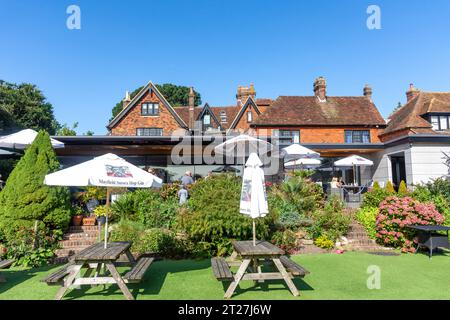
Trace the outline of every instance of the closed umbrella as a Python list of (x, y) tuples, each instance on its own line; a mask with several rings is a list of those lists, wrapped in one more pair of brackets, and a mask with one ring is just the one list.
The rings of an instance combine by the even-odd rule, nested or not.
[[(162, 180), (155, 176), (137, 167), (114, 154), (109, 153), (104, 155), (71, 167), (56, 172), (45, 176), (44, 182), (46, 185), (61, 186), (94, 186), (107, 187), (107, 206), (110, 207), (110, 188), (117, 187), (124, 188), (143, 188), (158, 187), (162, 185)], [(106, 216), (105, 233), (105, 249), (107, 246), (107, 240), (108, 218)]]
[(251, 153), (245, 165), (243, 177), (240, 206), (240, 213), (248, 215), (253, 219), (253, 244), (256, 245), (256, 232), (255, 219), (259, 217), (264, 217), (268, 212), (268, 206), (265, 185), (264, 172), (261, 167), (263, 164), (256, 153)]
[(355, 169), (358, 165), (359, 167), (366, 166), (373, 166), (373, 161), (367, 159), (357, 155), (354, 155), (350, 156), (334, 162), (334, 166), (339, 167), (353, 167), (353, 170), (354, 182), (356, 185), (356, 177), (355, 173), (356, 171)]
[[(4, 136), (0, 138), (0, 148), (11, 149), (15, 150), (18, 149), (22, 150), (33, 143), (37, 135), (37, 132), (31, 129), (26, 129), (10, 135)], [(51, 143), (53, 148), (64, 148), (64, 143), (57, 140), (51, 138)]]

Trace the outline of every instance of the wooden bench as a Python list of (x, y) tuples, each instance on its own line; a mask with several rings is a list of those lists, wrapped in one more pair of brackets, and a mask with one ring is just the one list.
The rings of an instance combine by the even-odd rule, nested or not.
[(224, 258), (216, 257), (211, 259), (211, 264), (214, 275), (217, 280), (222, 281), (233, 281), (234, 279), (233, 275), (228, 264)]
[(283, 265), (287, 270), (289, 272), (294, 276), (300, 277), (302, 278), (306, 275), (310, 273), (310, 272), (286, 256), (282, 256), (281, 255), (280, 260)]
[(0, 269), (4, 269), (10, 267), (14, 262), (14, 260), (0, 260)]
[(71, 272), (70, 267), (74, 265), (72, 264), (68, 264), (64, 266), (64, 267), (49, 275), (41, 281), (46, 283), (49, 285), (61, 285), (63, 282), (64, 277), (65, 277)]
[(140, 258), (134, 266), (123, 278), (126, 282), (131, 283), (136, 283), (140, 282), (143, 278), (146, 272), (152, 263), (153, 263), (154, 259), (153, 257), (145, 257), (145, 256)]

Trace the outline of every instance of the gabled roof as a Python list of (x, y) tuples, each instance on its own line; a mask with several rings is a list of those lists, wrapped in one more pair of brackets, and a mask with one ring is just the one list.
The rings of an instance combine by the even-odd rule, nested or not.
[(242, 107), (240, 109), (234, 118), (231, 124), (228, 129), (234, 129), (245, 112), (248, 108), (250, 106), (252, 106), (258, 115), (262, 114), (256, 103), (252, 97), (248, 97), (246, 101)]
[(213, 119), (220, 128), (221, 124), (219, 120), (218, 119), (215, 114), (210, 107), (208, 103), (205, 103), (204, 108), (203, 106), (202, 110), (196, 119), (198, 120), (203, 118), (203, 117), (206, 113), (207, 112), (211, 115)]
[(370, 100), (365, 97), (338, 97), (328, 96), (326, 102), (319, 102), (316, 96), (279, 96), (271, 105), (251, 126), (261, 126), (296, 125), (331, 126), (336, 125), (343, 126), (347, 125), (352, 126), (356, 125), (365, 126), (386, 126), (385, 121), (374, 104)]
[(389, 117), (390, 120), (387, 127), (383, 133), (384, 134), (406, 129), (410, 129), (415, 132), (428, 133), (434, 133), (431, 123), (425, 120), (422, 116), (428, 113), (440, 113), (445, 112), (450, 113), (450, 92), (446, 93), (420, 92), (402, 107)]
[(136, 104), (143, 96), (147, 91), (154, 92), (158, 98), (169, 111), (182, 128), (188, 128), (186, 123), (178, 114), (153, 83), (150, 81), (131, 101), (126, 108), (122, 109), (120, 113), (108, 124), (107, 128), (110, 129), (117, 125), (120, 121)]
[(240, 108), (240, 107), (235, 105), (233, 106), (215, 106), (211, 107), (211, 109), (215, 115), (217, 119), (221, 119), (221, 113), (224, 112), (226, 116), (227, 120), (227, 122), (221, 122), (221, 120), (218, 121), (220, 121), (220, 125), (223, 130), (227, 130), (230, 126), (237, 113), (239, 112)]

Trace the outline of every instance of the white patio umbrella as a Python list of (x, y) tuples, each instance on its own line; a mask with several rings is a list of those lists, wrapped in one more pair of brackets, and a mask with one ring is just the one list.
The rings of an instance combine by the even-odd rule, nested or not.
[[(0, 137), (0, 148), (15, 149), (20, 149), (22, 150), (33, 143), (37, 135), (37, 132), (31, 129), (26, 129), (10, 135)], [(57, 140), (51, 138), (51, 143), (53, 148), (64, 148), (64, 143)]]
[(287, 162), (285, 163), (285, 167), (290, 169), (294, 167), (301, 167), (301, 168), (305, 167), (310, 168), (315, 167), (321, 165), (321, 160), (317, 159), (305, 158), (304, 159), (300, 159), (292, 161)]
[(250, 155), (252, 153), (263, 155), (273, 150), (273, 145), (269, 142), (247, 135), (243, 134), (227, 140), (214, 148), (215, 154), (230, 155), (234, 155), (237, 157), (242, 157), (243, 161), (243, 169), (244, 167), (245, 157)]
[[(58, 186), (94, 186), (107, 187), (107, 204), (108, 208), (110, 204), (110, 187), (143, 188), (158, 187), (162, 185), (162, 180), (155, 176), (137, 167), (114, 154), (109, 153), (104, 155), (71, 167), (56, 172), (45, 176), (44, 184)], [(107, 240), (108, 218), (106, 216), (105, 231), (105, 249), (107, 246)]]
[(293, 144), (292, 144), (287, 147), (281, 149), (275, 156), (277, 156), (284, 159), (285, 163), (292, 160), (303, 159), (307, 158), (310, 159), (315, 159), (320, 157), (320, 154), (317, 152), (307, 148), (299, 144), (295, 143)]
[(373, 166), (373, 161), (367, 159), (357, 155), (354, 155), (347, 157), (334, 162), (334, 166), (339, 167), (353, 167), (354, 184), (355, 183), (356, 185), (356, 180), (355, 169), (358, 165), (359, 167), (366, 166)]
[(255, 219), (259, 217), (264, 217), (268, 212), (268, 206), (265, 187), (264, 170), (260, 167), (263, 165), (256, 153), (251, 153), (245, 165), (246, 166), (244, 170), (240, 203), (240, 213), (248, 215), (253, 218), (253, 244), (256, 245), (256, 232)]

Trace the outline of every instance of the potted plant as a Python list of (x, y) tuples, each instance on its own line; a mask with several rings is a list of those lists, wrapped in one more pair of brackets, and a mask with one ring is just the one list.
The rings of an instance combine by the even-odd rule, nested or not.
[(83, 225), (88, 226), (94, 226), (96, 223), (96, 217), (94, 216), (89, 216), (87, 217), (83, 217), (82, 221)]
[(71, 224), (74, 226), (81, 226), (83, 221), (83, 216), (84, 212), (81, 206), (77, 205), (75, 206), (73, 206), (73, 214), (71, 220)]
[(98, 221), (99, 225), (104, 225), (106, 221), (106, 217), (110, 217), (112, 212), (111, 208), (104, 205), (100, 205), (102, 206), (98, 206), (94, 209), (94, 213), (97, 218), (97, 223)]

